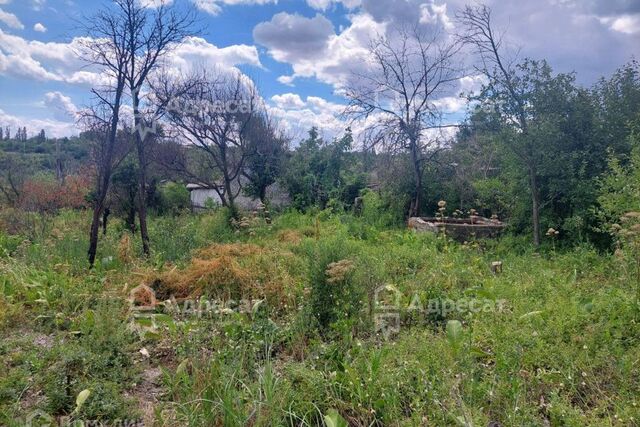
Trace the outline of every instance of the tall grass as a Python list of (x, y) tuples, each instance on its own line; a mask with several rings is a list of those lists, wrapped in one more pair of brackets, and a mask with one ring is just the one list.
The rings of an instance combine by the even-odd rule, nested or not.
[[(83, 389), (92, 390), (82, 416), (105, 420), (123, 416), (141, 416), (133, 400), (123, 396), (136, 393), (142, 371), (160, 366), (164, 372), (155, 413), (157, 425), (260, 425), (316, 426), (335, 419), (356, 426), (417, 425), (575, 425), (604, 426), (637, 425), (640, 383), (640, 327), (636, 320), (632, 271), (617, 257), (598, 253), (588, 246), (533, 251), (527, 243), (513, 237), (461, 245), (437, 236), (414, 234), (366, 212), (360, 218), (340, 212), (285, 213), (268, 224), (257, 221), (236, 230), (229, 226), (224, 212), (151, 218), (152, 258), (142, 258), (136, 235), (123, 239), (124, 229), (115, 221), (101, 241), (98, 267), (89, 273), (83, 261), (86, 242), (83, 213), (65, 212), (52, 220), (50, 234), (38, 240), (4, 233), (0, 239), (0, 373), (0, 425), (19, 425), (29, 410), (38, 409), (65, 416), (73, 410), (75, 396)], [(158, 277), (173, 279), (188, 297), (206, 289), (209, 296), (265, 296), (265, 301), (246, 313), (225, 312), (212, 317), (163, 317), (154, 334), (139, 336), (132, 332), (126, 298), (131, 287)], [(399, 290), (400, 331), (387, 337), (375, 332), (375, 290), (388, 284)], [(470, 300), (504, 301), (499, 309), (428, 312), (416, 310), (417, 303)], [(489, 263), (501, 260), (504, 272), (493, 274)], [(231, 277), (218, 268), (233, 266), (237, 275)], [(233, 295), (239, 277), (244, 291)], [(123, 256), (122, 244), (132, 249)]]

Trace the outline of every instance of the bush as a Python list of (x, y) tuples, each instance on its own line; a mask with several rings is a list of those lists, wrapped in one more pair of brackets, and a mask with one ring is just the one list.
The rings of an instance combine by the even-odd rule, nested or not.
[(168, 182), (160, 187), (160, 202), (158, 208), (159, 214), (170, 214), (175, 215), (186, 210), (190, 209), (191, 204), (189, 191), (187, 189), (184, 184), (173, 182)]
[(90, 189), (90, 176), (87, 174), (83, 175), (73, 175), (66, 178), (64, 184), (59, 183), (52, 176), (46, 176), (36, 177), (28, 180), (24, 183), (18, 204), (23, 210), (45, 213), (52, 213), (64, 208), (69, 208), (74, 209), (86, 207), (86, 197), (89, 193)]
[(355, 249), (344, 236), (335, 236), (330, 238), (317, 241), (307, 241), (304, 250), (309, 263), (308, 278), (310, 293), (307, 305), (308, 314), (321, 332), (325, 333), (338, 322), (348, 322), (354, 320), (363, 305), (364, 295), (356, 284), (353, 274), (355, 268), (353, 257), (355, 253)]

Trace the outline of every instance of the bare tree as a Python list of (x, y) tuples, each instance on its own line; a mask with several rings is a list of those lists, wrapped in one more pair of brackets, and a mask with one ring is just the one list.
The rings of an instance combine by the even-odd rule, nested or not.
[(355, 120), (364, 120), (369, 123), (366, 138), (371, 146), (379, 145), (390, 153), (405, 153), (410, 156), (414, 174), (415, 188), (408, 216), (419, 216), (422, 201), (424, 165), (433, 155), (440, 141), (436, 131), (452, 125), (444, 124), (441, 111), (436, 100), (441, 97), (450, 95), (462, 74), (456, 58), (460, 46), (437, 29), (428, 34), (417, 25), (410, 29), (396, 29), (390, 36), (377, 38), (370, 46), (367, 73), (353, 73), (353, 83), (346, 89), (346, 96), (350, 101), (346, 113)]
[(187, 178), (215, 190), (224, 206), (228, 207), (235, 218), (239, 215), (235, 201), (242, 190), (241, 178), (250, 152), (249, 131), (258, 114), (257, 109), (257, 94), (252, 82), (239, 73), (227, 73), (203, 71), (199, 74), (176, 81), (166, 80), (156, 88), (155, 92), (159, 102), (167, 106), (164, 110), (166, 118), (184, 141), (190, 144), (198, 150), (200, 156), (188, 156), (188, 149), (176, 147), (171, 163), (167, 165)]
[(123, 82), (131, 98), (135, 131), (135, 144), (139, 166), (139, 186), (137, 207), (139, 216), (141, 237), (144, 254), (149, 254), (149, 239), (147, 227), (146, 199), (147, 187), (147, 143), (154, 132), (153, 117), (148, 117), (144, 111), (145, 96), (144, 91), (151, 75), (161, 64), (164, 57), (186, 37), (195, 34), (191, 29), (195, 21), (192, 11), (180, 12), (168, 2), (161, 1), (157, 8), (145, 7), (144, 3), (137, 0), (113, 0), (112, 6), (104, 9), (88, 20), (86, 27), (93, 40), (87, 43), (101, 48), (101, 60), (92, 62), (109, 70), (112, 74), (121, 72), (124, 78)]
[(92, 143), (91, 157), (95, 170), (95, 186), (93, 191), (92, 206), (93, 211), (88, 256), (90, 266), (94, 266), (98, 244), (98, 240), (101, 218), (105, 217), (106, 202), (110, 188), (112, 175), (118, 164), (125, 158), (129, 151), (130, 134), (122, 130), (118, 131), (119, 106), (115, 100), (108, 102), (104, 101), (82, 112), (81, 122), (85, 130), (85, 135)]
[(114, 0), (120, 11), (120, 17), (126, 24), (126, 32), (123, 36), (128, 43), (129, 60), (126, 71), (127, 82), (131, 95), (134, 118), (136, 148), (139, 165), (138, 211), (143, 252), (148, 255), (150, 250), (146, 216), (147, 170), (148, 163), (146, 145), (149, 133), (153, 133), (152, 120), (147, 120), (142, 110), (143, 96), (142, 94), (151, 72), (158, 67), (163, 57), (180, 43), (186, 37), (195, 34), (192, 29), (195, 19), (191, 12), (182, 13), (162, 2), (159, 7), (153, 9), (143, 6), (139, 0)]
[(2, 173), (0, 176), (0, 191), (9, 205), (13, 206), (20, 200), (22, 192), (22, 185), (25, 179), (25, 165), (21, 164), (16, 157), (4, 155), (0, 157), (0, 169)]
[(458, 37), (462, 42), (473, 47), (481, 58), (476, 70), (487, 78), (489, 83), (485, 90), (491, 93), (495, 101), (500, 103), (500, 107), (503, 113), (510, 118), (510, 122), (516, 125), (518, 132), (517, 141), (509, 145), (513, 151), (526, 166), (531, 197), (532, 208), (533, 242), (537, 247), (540, 243), (540, 192), (538, 183), (537, 158), (535, 144), (530, 135), (526, 96), (515, 66), (515, 57), (508, 59), (504, 51), (503, 38), (501, 34), (496, 33), (492, 22), (491, 9), (485, 5), (467, 6), (457, 15), (457, 19), (466, 31)]
[(94, 141), (94, 161), (96, 168), (96, 186), (94, 192), (93, 211), (88, 254), (90, 266), (94, 265), (97, 250), (100, 219), (103, 213), (116, 157), (117, 142), (121, 108), (126, 86), (126, 72), (130, 54), (127, 48), (127, 39), (121, 36), (125, 30), (125, 26), (118, 16), (104, 10), (99, 12), (92, 18), (89, 30), (90, 37), (85, 39), (79, 53), (86, 62), (101, 69), (106, 74), (106, 79), (109, 83), (100, 88), (93, 88), (92, 92), (96, 99), (95, 105), (84, 112), (80, 120)]

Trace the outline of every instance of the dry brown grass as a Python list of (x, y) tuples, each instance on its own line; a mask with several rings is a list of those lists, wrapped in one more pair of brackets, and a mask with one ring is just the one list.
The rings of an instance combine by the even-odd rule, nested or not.
[(237, 244), (215, 244), (197, 251), (189, 264), (181, 269), (175, 268), (161, 272), (137, 272), (154, 290), (159, 300), (203, 297), (222, 300), (265, 299), (270, 306), (280, 308), (294, 303), (296, 282), (284, 265), (293, 258), (290, 253), (273, 248), (263, 248), (257, 245), (235, 243)]
[(343, 282), (347, 277), (354, 269), (354, 264), (352, 260), (344, 259), (337, 262), (331, 263), (328, 266), (326, 272), (327, 278), (327, 282), (332, 284), (337, 283)]
[(132, 244), (131, 239), (129, 233), (124, 233), (122, 237), (119, 242), (118, 247), (117, 255), (120, 262), (124, 264), (129, 264), (133, 261), (134, 257)]
[(144, 286), (140, 286), (133, 289), (130, 295), (131, 303), (137, 306), (144, 307), (151, 307), (155, 306), (156, 302), (156, 298), (154, 292), (148, 287)]
[(283, 243), (288, 243), (296, 245), (302, 241), (303, 237), (299, 231), (293, 230), (283, 230), (278, 233), (278, 240)]

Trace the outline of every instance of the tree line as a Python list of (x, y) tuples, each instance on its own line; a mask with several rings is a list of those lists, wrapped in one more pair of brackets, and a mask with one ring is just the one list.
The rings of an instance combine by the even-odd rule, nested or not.
[[(442, 199), (454, 210), (445, 214), (466, 215), (470, 211), (507, 220), (516, 233), (529, 233), (534, 246), (540, 244), (544, 229), (554, 227), (566, 241), (590, 241), (606, 247), (610, 242), (602, 219), (613, 214), (605, 195), (615, 187), (613, 176), (632, 176), (640, 123), (640, 68), (634, 59), (588, 88), (577, 84), (575, 73), (556, 73), (544, 59), (517, 58), (499, 29), (494, 28), (490, 9), (484, 5), (468, 6), (456, 14), (456, 34), (417, 25), (391, 29), (387, 35), (370, 40), (366, 71), (354, 72), (343, 92), (348, 102), (343, 115), (349, 127), (338, 137), (325, 141), (314, 127), (303, 141), (292, 141), (266, 107), (254, 82), (239, 72), (220, 69), (200, 69), (177, 76), (164, 68), (165, 58), (185, 37), (199, 33), (194, 12), (165, 4), (155, 9), (147, 9), (134, 0), (115, 0), (91, 18), (81, 57), (108, 73), (108, 84), (93, 88), (93, 105), (81, 113), (82, 139), (89, 142), (94, 184), (90, 197), (92, 217), (88, 255), (91, 266), (96, 258), (100, 225), (105, 225), (115, 200), (119, 200), (131, 229), (140, 233), (143, 253), (151, 251), (146, 222), (147, 208), (154, 203), (157, 182), (167, 180), (195, 183), (214, 190), (232, 218), (238, 218), (237, 196), (244, 193), (268, 204), (267, 189), (276, 182), (287, 191), (295, 209), (352, 209), (361, 195), (373, 189), (395, 221), (436, 212)], [(461, 79), (471, 76), (483, 83), (477, 92), (461, 94), (468, 108), (462, 120), (446, 112), (441, 99), (454, 96)]]

